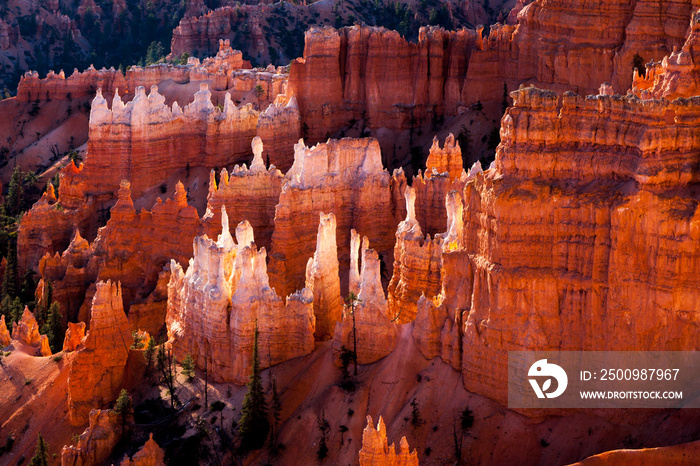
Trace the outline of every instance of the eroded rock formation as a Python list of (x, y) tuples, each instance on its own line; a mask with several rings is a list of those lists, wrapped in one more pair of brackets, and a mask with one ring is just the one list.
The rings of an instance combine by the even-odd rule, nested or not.
[(501, 142), (494, 168), (474, 175), (459, 194), (464, 208), (459, 229), (459, 199), (448, 197), (450, 229), (443, 240), (442, 292), (435, 300), (421, 298), (413, 334), (427, 358), (439, 354), (454, 366), (461, 333), (463, 378), (466, 389), (506, 403), (507, 350), (671, 350), (698, 346), (697, 322), (691, 316), (696, 303), (694, 278), (678, 281), (678, 277), (697, 277), (699, 264), (694, 247), (697, 217), (692, 191), (694, 158), (698, 148), (694, 133), (698, 109), (693, 101), (641, 101), (633, 97), (602, 95), (583, 98), (567, 92), (561, 100), (555, 93), (526, 87), (512, 93), (514, 104), (502, 119)]
[(37, 348), (37, 355), (42, 356), (48, 356), (52, 354), (48, 344), (48, 339), (46, 335), (41, 335), (39, 332), (38, 324), (32, 312), (25, 306), (22, 317), (18, 322), (14, 322), (12, 326), (12, 339)]
[(130, 458), (125, 457), (120, 464), (120, 466), (164, 466), (165, 464), (164, 460), (165, 456), (164, 450), (157, 444), (153, 438), (153, 434), (151, 432), (149, 439), (139, 451)]
[(416, 195), (412, 187), (406, 187), (405, 193), (407, 214), (406, 219), (400, 223), (396, 232), (396, 244), (394, 250), (394, 258), (393, 275), (388, 288), (388, 297), (389, 315), (394, 316), (399, 323), (411, 322), (416, 317), (416, 305), (422, 294), (431, 298), (440, 291), (441, 254), (442, 250), (442, 239), (438, 237), (431, 239), (430, 235), (424, 236), (416, 217), (415, 207)]
[(92, 409), (101, 407), (113, 401), (117, 396), (123, 384), (126, 364), (129, 356), (129, 347), (132, 340), (128, 322), (123, 309), (121, 284), (108, 282), (98, 282), (92, 304), (89, 331), (85, 340), (85, 347), (79, 350), (71, 362), (68, 385), (69, 393), (69, 411), (71, 424), (76, 425), (85, 424)]
[(84, 322), (74, 323), (69, 321), (68, 324), (64, 340), (63, 347), (63, 352), (68, 352), (75, 351), (80, 348), (83, 343), (85, 336), (85, 332), (86, 326)]
[(6, 325), (5, 321), (5, 317), (3, 314), (0, 318), (0, 348), (4, 348), (11, 343), (11, 337)]
[(316, 339), (325, 340), (332, 338), (336, 323), (341, 320), (343, 304), (340, 292), (340, 283), (336, 239), (336, 220), (334, 215), (321, 213), (316, 246), (316, 250), (312, 258), (307, 262), (306, 273), (306, 288), (314, 294), (314, 310), (316, 325), (314, 334)]
[(316, 242), (317, 224), (319, 212), (334, 213), (337, 225), (338, 258), (342, 277), (349, 269), (349, 254), (350, 232), (353, 228), (368, 237), (378, 252), (390, 251), (394, 243), (395, 224), (392, 213), (396, 210), (393, 201), (389, 173), (382, 168), (380, 148), (376, 140), (368, 138), (333, 140), (308, 148), (301, 140), (295, 147), (295, 162), (285, 177), (275, 215), (275, 227), (272, 239), (272, 253), (270, 259), (270, 280), (273, 287), (282, 295), (286, 295), (304, 286), (306, 266), (309, 258), (313, 256)]
[(359, 452), (359, 464), (362, 466), (419, 466), (418, 458), (416, 450), (410, 451), (408, 443), (405, 436), (401, 438), (398, 452), (396, 452), (394, 444), (388, 445), (386, 427), (380, 415), (376, 430), (371, 416), (367, 416), (367, 425), (363, 431), (362, 442), (362, 447)]
[(168, 286), (168, 310), (166, 320), (169, 336), (176, 359), (182, 360), (188, 352), (192, 355), (198, 367), (208, 367), (209, 373), (215, 380), (244, 383), (250, 375), (256, 326), (259, 333), (260, 360), (263, 368), (311, 352), (314, 347), (315, 318), (313, 311), (313, 293), (305, 289), (288, 296), (285, 303), (269, 285), (266, 264), (266, 252), (264, 248), (258, 249), (253, 240), (253, 230), (248, 222), (243, 222), (236, 228), (236, 242), (231, 238), (226, 210), (222, 208), (222, 232), (216, 243), (206, 236), (196, 237), (194, 241), (194, 258), (190, 260), (186, 274), (179, 263), (171, 260), (171, 277)]
[(89, 413), (89, 425), (81, 435), (77, 445), (64, 446), (61, 452), (61, 466), (85, 466), (101, 464), (109, 457), (113, 449), (120, 439), (122, 430), (120, 415), (111, 410), (92, 409)]
[[(391, 353), (396, 345), (397, 333), (396, 325), (389, 314), (387, 301), (382, 286), (380, 276), (380, 264), (377, 253), (372, 249), (363, 249), (358, 298), (353, 308), (352, 304), (346, 305), (340, 325), (336, 326), (334, 338), (334, 349), (338, 355), (343, 347), (350, 350), (354, 349), (354, 343), (357, 342), (357, 362), (361, 364), (369, 364), (375, 362)], [(354, 309), (354, 319), (352, 314)]]
[(220, 230), (221, 220), (220, 212), (222, 206), (226, 206), (230, 223), (237, 224), (245, 220), (249, 222), (256, 234), (256, 243), (268, 249), (271, 245), (271, 239), (275, 221), (275, 211), (280, 195), (283, 178), (283, 173), (273, 167), (265, 168), (263, 156), (264, 152), (262, 139), (256, 136), (253, 140), (252, 147), (254, 157), (249, 168), (245, 166), (235, 166), (230, 174), (224, 167), (221, 172), (218, 184), (214, 172), (210, 173), (209, 194), (207, 200), (207, 211), (203, 219), (205, 233), (212, 237), (216, 236)]
[(640, 98), (663, 98), (671, 100), (680, 97), (690, 97), (700, 94), (700, 59), (697, 58), (700, 51), (700, 13), (695, 12), (690, 23), (690, 31), (683, 47), (679, 51), (675, 48), (671, 54), (660, 61), (647, 63), (646, 69), (635, 72), (633, 80), (633, 92)]

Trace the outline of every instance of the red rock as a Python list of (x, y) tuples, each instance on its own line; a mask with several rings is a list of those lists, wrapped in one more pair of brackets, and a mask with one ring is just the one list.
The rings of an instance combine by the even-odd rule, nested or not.
[(12, 339), (17, 340), (25, 344), (36, 347), (41, 348), (41, 337), (37, 322), (32, 312), (25, 306), (23, 314), (21, 318), (18, 322), (14, 322), (12, 326)]
[(84, 322), (74, 323), (69, 321), (68, 324), (64, 340), (63, 347), (63, 352), (70, 352), (78, 350), (83, 344), (83, 341), (85, 337), (85, 330), (86, 326)]
[(153, 435), (151, 432), (149, 439), (139, 451), (131, 458), (125, 457), (120, 464), (120, 466), (164, 466), (165, 451), (153, 440)]
[[(693, 16), (690, 23), (690, 30), (684, 45), (680, 50), (675, 50), (668, 56), (664, 57), (661, 62), (651, 62), (645, 69), (634, 74), (632, 90), (636, 95), (644, 99), (653, 98), (663, 98), (671, 100), (680, 97), (691, 97), (697, 95), (700, 91), (700, 60), (696, 60), (697, 53), (700, 49), (700, 23), (697, 16)], [(645, 71), (645, 77), (640, 76), (641, 71)]]
[(364, 466), (416, 466), (419, 464), (416, 450), (410, 451), (408, 443), (405, 436), (401, 438), (398, 454), (395, 450), (395, 444), (388, 445), (386, 427), (380, 415), (376, 430), (373, 426), (372, 416), (367, 416), (367, 425), (363, 432), (362, 441), (362, 447), (359, 452), (359, 465)]
[(103, 406), (115, 400), (123, 384), (126, 364), (132, 339), (127, 319), (123, 309), (121, 284), (108, 282), (98, 282), (92, 304), (90, 323), (90, 329), (85, 340), (85, 347), (77, 352), (71, 362), (69, 380), (69, 407), (70, 421), (72, 425), (82, 425), (88, 421), (88, 414), (93, 408)]
[(311, 352), (314, 347), (315, 318), (313, 308), (313, 294), (305, 289), (288, 297), (285, 304), (268, 284), (265, 248), (258, 250), (253, 241), (253, 232), (249, 222), (242, 222), (236, 229), (237, 245), (229, 233), (228, 218), (222, 210), (222, 232), (216, 243), (206, 236), (196, 237), (194, 241), (194, 254), (186, 273), (177, 262), (171, 260), (171, 277), (168, 286), (168, 308), (166, 323), (175, 358), (181, 361), (189, 352), (199, 368), (207, 367), (211, 379), (242, 384), (248, 380), (251, 368), (255, 328), (258, 327), (261, 367), (268, 367)]
[(453, 134), (450, 133), (445, 140), (444, 146), (440, 148), (437, 136), (433, 140), (426, 163), (426, 174), (435, 170), (439, 173), (448, 173), (450, 181), (460, 178), (463, 172), (463, 161), (460, 147), (455, 141)]
[[(355, 326), (357, 346), (357, 362), (361, 364), (370, 364), (379, 360), (391, 353), (396, 345), (397, 333), (396, 325), (388, 313), (388, 305), (381, 285), (379, 260), (376, 251), (369, 249), (363, 251), (359, 290), (357, 297), (358, 301), (355, 307)], [(334, 337), (333, 348), (336, 354), (340, 353), (342, 347), (349, 349), (354, 348), (352, 309), (346, 304), (340, 325), (336, 326)]]
[(385, 214), (394, 210), (389, 173), (382, 168), (379, 145), (375, 139), (335, 139), (308, 149), (301, 140), (295, 147), (295, 164), (285, 176), (275, 216), (275, 227), (272, 239), (272, 251), (269, 267), (271, 285), (282, 295), (286, 295), (304, 287), (306, 264), (314, 252), (319, 212), (334, 213), (337, 224), (338, 257), (341, 277), (345, 275), (349, 267), (350, 230), (354, 229), (366, 236), (380, 253), (389, 254), (393, 246), (395, 226), (393, 217)]
[(61, 466), (85, 466), (103, 464), (111, 454), (113, 449), (120, 440), (122, 431), (120, 415), (111, 410), (105, 410), (93, 409), (89, 414), (89, 425), (80, 437), (77, 445), (64, 446), (61, 452)]
[(314, 335), (317, 340), (326, 340), (332, 338), (336, 323), (341, 320), (343, 304), (340, 292), (339, 266), (337, 254), (336, 235), (336, 220), (334, 215), (321, 213), (317, 239), (316, 250), (312, 258), (307, 262), (306, 273), (306, 288), (313, 293), (314, 297), (315, 330)]
[(6, 325), (5, 321), (5, 317), (3, 314), (0, 318), (0, 348), (3, 348), (7, 346), (11, 343), (11, 337)]
[(253, 141), (254, 158), (249, 170), (245, 165), (241, 167), (235, 166), (230, 175), (226, 169), (222, 169), (219, 184), (216, 184), (213, 170), (210, 177), (209, 192), (207, 200), (207, 212), (202, 219), (205, 233), (214, 238), (221, 230), (221, 207), (225, 205), (231, 223), (237, 224), (243, 221), (248, 221), (256, 233), (256, 243), (268, 249), (271, 245), (271, 239), (274, 226), (275, 211), (280, 195), (283, 176), (280, 171), (272, 167), (265, 169), (263, 160), (262, 141), (257, 136)]
[(652, 466), (662, 464), (669, 466), (682, 466), (696, 464), (700, 458), (700, 442), (697, 441), (675, 445), (655, 448), (631, 449), (626, 449), (614, 450), (594, 455), (570, 466), (606, 466), (610, 465), (621, 466)]
[(424, 295), (431, 299), (439, 293), (441, 284), (440, 275), (442, 264), (442, 239), (438, 237), (431, 239), (430, 235), (424, 236), (416, 217), (415, 206), (416, 196), (415, 192), (411, 187), (407, 187), (405, 194), (408, 214), (405, 220), (399, 224), (396, 234), (396, 244), (394, 250), (394, 258), (393, 275), (387, 291), (388, 297), (389, 314), (400, 323), (405, 323), (413, 321), (416, 315), (416, 306), (419, 298)]

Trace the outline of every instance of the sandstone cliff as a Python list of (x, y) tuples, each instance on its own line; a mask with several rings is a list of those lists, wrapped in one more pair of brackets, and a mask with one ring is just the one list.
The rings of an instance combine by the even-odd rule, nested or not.
[(389, 173), (382, 168), (380, 148), (375, 139), (343, 139), (330, 141), (308, 148), (301, 140), (295, 147), (295, 163), (285, 176), (275, 214), (275, 228), (272, 237), (272, 250), (269, 267), (271, 285), (282, 295), (287, 295), (304, 286), (306, 266), (308, 259), (313, 256), (319, 212), (333, 213), (336, 219), (337, 231), (338, 256), (341, 277), (346, 276), (349, 266), (350, 229), (354, 229), (366, 236), (380, 253), (389, 252), (394, 244), (393, 238), (396, 225), (391, 214), (395, 211)]
[(394, 444), (388, 445), (386, 427), (381, 415), (375, 430), (371, 416), (367, 416), (367, 425), (363, 432), (362, 441), (362, 447), (359, 453), (359, 465), (364, 466), (376, 465), (381, 466), (416, 466), (419, 464), (416, 450), (410, 451), (408, 443), (405, 436), (401, 438), (398, 452), (396, 452)]
[[(463, 190), (448, 197), (450, 231), (443, 237), (441, 294), (434, 300), (421, 298), (413, 334), (427, 358), (439, 355), (452, 364), (459, 362), (454, 352), (462, 338), (461, 366), (465, 388), (505, 403), (507, 350), (668, 350), (697, 347), (698, 343), (693, 279), (679, 281), (677, 277), (696, 277), (698, 263), (693, 246), (697, 217), (692, 191), (694, 155), (698, 149), (694, 133), (698, 109), (693, 101), (641, 101), (633, 97), (602, 95), (583, 98), (567, 92), (559, 105), (556, 93), (525, 87), (511, 94), (515, 101), (504, 117), (495, 167), (468, 180)], [(465, 207), (460, 221), (460, 202)]]
[(700, 61), (697, 57), (700, 50), (700, 17), (696, 10), (690, 22), (690, 30), (684, 45), (680, 50), (674, 48), (673, 53), (665, 57), (660, 61), (648, 63), (644, 70), (639, 70), (634, 75), (632, 91), (640, 98), (663, 98), (671, 100), (680, 97), (691, 97), (700, 94)]
[(82, 425), (88, 421), (88, 415), (93, 408), (103, 406), (113, 401), (122, 387), (131, 341), (131, 332), (123, 309), (121, 284), (108, 282), (98, 282), (93, 300), (90, 321), (90, 329), (85, 340), (85, 347), (77, 352), (71, 362), (69, 378), (69, 411), (71, 425)]
[(313, 308), (313, 293), (305, 289), (291, 295), (284, 302), (268, 284), (265, 248), (258, 250), (253, 239), (253, 230), (248, 222), (243, 222), (236, 228), (236, 243), (231, 236), (226, 211), (222, 208), (222, 232), (216, 243), (206, 236), (196, 237), (194, 241), (194, 254), (185, 273), (179, 263), (171, 260), (171, 277), (168, 286), (168, 309), (166, 319), (168, 334), (176, 359), (181, 360), (190, 352), (199, 368), (207, 367), (210, 375), (215, 380), (242, 383), (248, 380), (252, 361), (255, 329), (259, 331), (260, 358), (262, 367), (267, 367), (310, 352), (314, 349), (315, 318)]

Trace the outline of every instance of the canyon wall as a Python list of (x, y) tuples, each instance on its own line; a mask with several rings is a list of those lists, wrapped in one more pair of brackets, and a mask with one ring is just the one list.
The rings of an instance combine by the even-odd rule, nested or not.
[(365, 118), (371, 128), (406, 129), (444, 115), (454, 115), (477, 101), (502, 101), (505, 91), (515, 89), (520, 83), (533, 83), (563, 91), (572, 90), (582, 94), (593, 93), (603, 81), (611, 83), (615, 92), (624, 92), (632, 85), (633, 57), (638, 54), (646, 61), (660, 59), (684, 43), (692, 14), (700, 5), (699, 1), (636, 2), (596, 0), (592, 1), (537, 1), (521, 6), (516, 25), (493, 24), (486, 36), (481, 29), (448, 32), (438, 28), (421, 28), (418, 43), (409, 43), (396, 32), (374, 27), (356, 26), (336, 30), (331, 28), (313, 28), (306, 32), (304, 55), (291, 64), (289, 89), (298, 99), (302, 119), (309, 128), (307, 137), (310, 142), (320, 141), (328, 130), (337, 130), (350, 122)]
[(507, 350), (680, 350), (698, 347), (697, 295), (698, 257), (694, 246), (698, 236), (698, 215), (692, 187), (697, 181), (697, 153), (700, 143), (696, 135), (700, 109), (695, 100), (657, 101), (607, 95), (581, 97), (569, 92), (561, 98), (555, 93), (531, 87), (512, 92), (514, 103), (502, 120), (501, 137), (495, 167), (468, 181), (460, 194), (464, 207), (462, 228), (454, 228), (461, 211), (458, 199), (447, 203), (451, 227), (443, 244), (442, 293), (432, 302), (422, 297), (418, 304), (414, 335), (428, 358), (439, 354), (454, 365), (454, 349), (462, 338), (462, 369), (465, 388), (506, 404)]

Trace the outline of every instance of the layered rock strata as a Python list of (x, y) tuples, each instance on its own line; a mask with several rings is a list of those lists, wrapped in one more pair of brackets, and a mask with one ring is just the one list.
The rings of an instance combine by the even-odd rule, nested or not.
[(93, 408), (103, 406), (113, 401), (117, 396), (124, 382), (125, 369), (129, 354), (129, 347), (132, 341), (128, 321), (123, 311), (121, 285), (108, 281), (97, 283), (91, 311), (90, 328), (84, 343), (85, 347), (77, 352), (71, 362), (68, 383), (70, 421), (72, 425), (82, 425), (88, 421), (88, 415)]
[(679, 50), (674, 48), (673, 53), (656, 62), (653, 61), (647, 64), (645, 70), (637, 70), (634, 75), (632, 91), (640, 98), (663, 98), (671, 100), (680, 97), (688, 97), (700, 94), (700, 60), (698, 56), (700, 49), (700, 12), (695, 12), (690, 23), (690, 31), (683, 47)]
[(359, 464), (362, 466), (419, 466), (418, 458), (416, 450), (410, 451), (408, 443), (405, 436), (400, 439), (399, 450), (397, 453), (394, 444), (388, 445), (386, 427), (381, 415), (375, 429), (371, 415), (367, 417), (367, 425), (363, 431), (362, 440), (362, 447), (359, 452)]
[(261, 367), (267, 367), (311, 352), (314, 347), (315, 318), (313, 309), (314, 293), (305, 289), (288, 296), (285, 303), (268, 284), (265, 248), (258, 250), (253, 240), (253, 230), (248, 222), (243, 222), (236, 228), (236, 243), (229, 232), (228, 217), (222, 210), (222, 232), (216, 243), (206, 236), (196, 237), (194, 241), (194, 258), (190, 260), (186, 274), (180, 264), (171, 260), (171, 277), (168, 286), (168, 310), (166, 320), (170, 342), (176, 359), (181, 360), (189, 353), (193, 356), (198, 367), (207, 368), (214, 380), (238, 383), (245, 383), (250, 375), (256, 328), (259, 333), (258, 343)]
[(225, 168), (221, 170), (218, 183), (214, 171), (211, 172), (207, 202), (207, 211), (203, 219), (204, 232), (211, 237), (215, 237), (220, 231), (221, 225), (221, 207), (226, 206), (230, 223), (237, 224), (243, 221), (248, 221), (256, 233), (256, 243), (268, 249), (270, 248), (275, 219), (275, 211), (280, 195), (283, 178), (283, 174), (273, 166), (266, 168), (263, 157), (264, 151), (262, 139), (256, 136), (253, 140), (252, 147), (254, 156), (249, 168), (245, 166), (235, 166), (230, 174)]
[(407, 218), (399, 224), (396, 233), (396, 244), (394, 250), (394, 258), (393, 275), (388, 287), (388, 304), (389, 314), (400, 323), (412, 322), (416, 315), (416, 306), (419, 298), (423, 295), (432, 298), (440, 292), (441, 279), (440, 275), (442, 264), (442, 239), (438, 237), (431, 239), (430, 235), (424, 236), (416, 217), (415, 207), (416, 197), (415, 191), (411, 187), (407, 187), (405, 193), (407, 212)]
[[(698, 260), (695, 246), (698, 217), (692, 188), (696, 178), (697, 130), (700, 112), (695, 100), (640, 100), (632, 96), (597, 95), (585, 98), (569, 93), (562, 95), (529, 87), (511, 93), (514, 103), (502, 120), (501, 140), (494, 167), (468, 181), (460, 194), (464, 206), (462, 228), (451, 228), (443, 242), (443, 290), (436, 302), (421, 299), (413, 334), (428, 357), (440, 354), (454, 365), (454, 350), (462, 339), (462, 369), (465, 388), (506, 404), (507, 350), (680, 350), (700, 345), (696, 315)], [(456, 211), (450, 224), (458, 225)]]
[[(97, 89), (102, 89), (103, 93), (113, 95), (119, 89), (133, 92), (139, 85), (148, 88), (171, 78), (176, 84), (186, 84), (192, 81), (210, 81), (215, 90), (225, 90), (235, 88), (235, 84), (251, 65), (242, 58), (242, 52), (231, 49), (229, 41), (219, 41), (219, 50), (216, 56), (200, 60), (194, 58), (186, 65), (157, 64), (145, 67), (132, 66), (124, 73), (113, 68), (96, 70), (92, 65), (81, 73), (77, 69), (69, 76), (62, 70), (57, 73), (51, 71), (42, 80), (37, 72), (26, 72), (18, 84), (17, 99), (21, 102), (28, 102), (49, 100), (71, 100), (94, 96)], [(276, 80), (268, 79), (273, 88), (273, 95), (281, 94), (284, 80)], [(264, 74), (260, 80), (265, 80)]]
[(379, 252), (387, 252), (393, 248), (395, 227), (393, 213), (396, 208), (392, 194), (389, 173), (382, 168), (380, 147), (376, 140), (370, 138), (333, 140), (308, 148), (301, 140), (295, 147), (295, 163), (285, 176), (275, 215), (275, 227), (272, 239), (272, 253), (270, 259), (270, 280), (273, 287), (282, 295), (286, 295), (304, 286), (307, 260), (314, 255), (317, 219), (321, 212), (333, 213), (336, 217), (338, 253), (341, 277), (345, 275), (349, 269), (350, 230), (354, 228), (364, 234)]
[[(43, 282), (51, 281), (53, 288), (54, 299), (59, 302), (71, 321), (78, 320), (89, 321), (90, 287), (96, 280), (109, 280), (120, 282), (124, 300), (124, 306), (129, 312), (133, 330), (140, 328), (158, 336), (165, 318), (168, 274), (163, 271), (164, 266), (172, 259), (183, 261), (190, 257), (190, 241), (201, 232), (201, 224), (195, 208), (187, 204), (187, 194), (182, 183), (177, 183), (173, 198), (162, 202), (159, 197), (151, 210), (136, 211), (132, 201), (130, 183), (125, 181), (121, 183), (117, 204), (111, 209), (110, 219), (91, 245), (76, 232), (69, 246), (62, 254), (46, 255), (40, 260), (39, 269)], [(178, 235), (173, 235), (172, 231), (178, 231)]]

